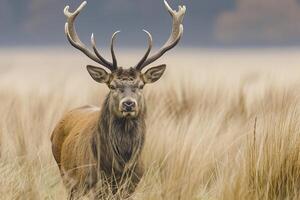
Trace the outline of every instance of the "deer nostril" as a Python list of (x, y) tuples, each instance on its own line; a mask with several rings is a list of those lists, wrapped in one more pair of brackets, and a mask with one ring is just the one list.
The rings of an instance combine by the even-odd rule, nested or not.
[(135, 108), (136, 104), (134, 101), (127, 100), (129, 101), (126, 101), (122, 103), (123, 107), (127, 110), (131, 110), (131, 109)]

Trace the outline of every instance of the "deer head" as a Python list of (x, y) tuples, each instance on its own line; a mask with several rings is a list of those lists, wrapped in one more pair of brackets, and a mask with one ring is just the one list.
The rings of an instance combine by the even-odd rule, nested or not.
[[(65, 6), (64, 13), (67, 18), (67, 21), (65, 25), (65, 33), (71, 45), (78, 49), (91, 59), (105, 68), (88, 65), (87, 69), (92, 78), (99, 83), (104, 83), (109, 87), (110, 91), (111, 105), (110, 106), (112, 111), (117, 115), (121, 117), (134, 117), (138, 116), (140, 112), (144, 110), (144, 102), (142, 92), (144, 85), (155, 82), (161, 78), (166, 68), (165, 64), (149, 68), (146, 72), (141, 72), (144, 68), (158, 59), (168, 51), (177, 45), (183, 34), (183, 27), (182, 23), (186, 8), (185, 6), (179, 6), (179, 11), (174, 11), (165, 0), (164, 1), (165, 7), (173, 19), (171, 35), (167, 41), (156, 53), (149, 57), (152, 47), (152, 36), (148, 31), (144, 30), (148, 38), (148, 48), (145, 54), (139, 62), (134, 67), (124, 68), (118, 66), (117, 60), (114, 51), (115, 38), (120, 31), (115, 32), (112, 36), (111, 41), (111, 47), (112, 63), (104, 58), (103, 58), (96, 47), (95, 39), (93, 33), (91, 36), (91, 40), (93, 51), (89, 50), (81, 41), (78, 36), (74, 25), (74, 21), (84, 7), (86, 6), (87, 2), (85, 1), (73, 12), (69, 12), (69, 6)], [(108, 72), (104, 68), (110, 70)]]

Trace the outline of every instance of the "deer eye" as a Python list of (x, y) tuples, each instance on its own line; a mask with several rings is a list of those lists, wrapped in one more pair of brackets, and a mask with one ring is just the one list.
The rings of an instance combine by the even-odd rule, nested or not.
[(116, 86), (112, 85), (111, 85), (108, 87), (112, 90), (115, 90), (116, 88)]
[(142, 84), (138, 86), (139, 89), (143, 89), (144, 88), (144, 84)]

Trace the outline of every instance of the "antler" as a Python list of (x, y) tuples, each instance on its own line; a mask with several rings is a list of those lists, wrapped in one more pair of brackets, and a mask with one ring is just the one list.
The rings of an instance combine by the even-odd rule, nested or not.
[(135, 68), (139, 70), (142, 66), (148, 57), (151, 51), (152, 47), (152, 42), (153, 44), (152, 37), (152, 36), (148, 31), (144, 30), (143, 31), (147, 34), (148, 38), (148, 48), (144, 56), (143, 57), (138, 63), (135, 67)]
[(144, 58), (146, 57), (146, 58), (142, 64), (140, 62), (136, 67), (136, 69), (141, 70), (148, 65), (152, 63), (158, 59), (163, 55), (169, 50), (176, 46), (181, 38), (183, 33), (183, 27), (182, 22), (186, 11), (186, 7), (184, 6), (179, 6), (179, 10), (177, 11), (173, 10), (169, 5), (166, 0), (164, 0), (164, 3), (167, 10), (171, 16), (173, 20), (172, 31), (170, 36), (166, 43), (163, 46), (159, 51), (147, 59), (148, 56), (150, 52), (148, 54), (149, 49), (151, 49), (152, 45), (152, 40), (150, 45), (149, 43), (149, 47), (147, 52)]
[(93, 47), (94, 53), (91, 51), (82, 43), (77, 34), (74, 22), (76, 18), (84, 7), (85, 7), (87, 3), (85, 0), (73, 13), (69, 11), (69, 6), (65, 6), (64, 13), (67, 18), (67, 21), (65, 25), (65, 33), (68, 39), (72, 46), (78, 49), (91, 59), (103, 66), (107, 68), (111, 71), (113, 71), (117, 69), (117, 63), (114, 51), (114, 41), (115, 37), (118, 32), (114, 33), (112, 37), (111, 46), (111, 52), (113, 60), (113, 63), (110, 62), (103, 58), (100, 54), (96, 47), (96, 44), (93, 33), (91, 37), (91, 42)]

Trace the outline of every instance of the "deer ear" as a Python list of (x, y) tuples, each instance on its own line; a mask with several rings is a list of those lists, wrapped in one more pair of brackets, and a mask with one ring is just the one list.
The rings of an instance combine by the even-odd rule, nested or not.
[(144, 83), (153, 83), (160, 79), (164, 72), (166, 68), (166, 67), (165, 63), (164, 65), (160, 65), (158, 66), (152, 67), (149, 69), (142, 75)]
[(105, 71), (104, 69), (97, 67), (89, 65), (87, 65), (87, 69), (90, 75), (96, 82), (101, 83), (108, 83), (108, 82), (110, 78), (110, 74)]

